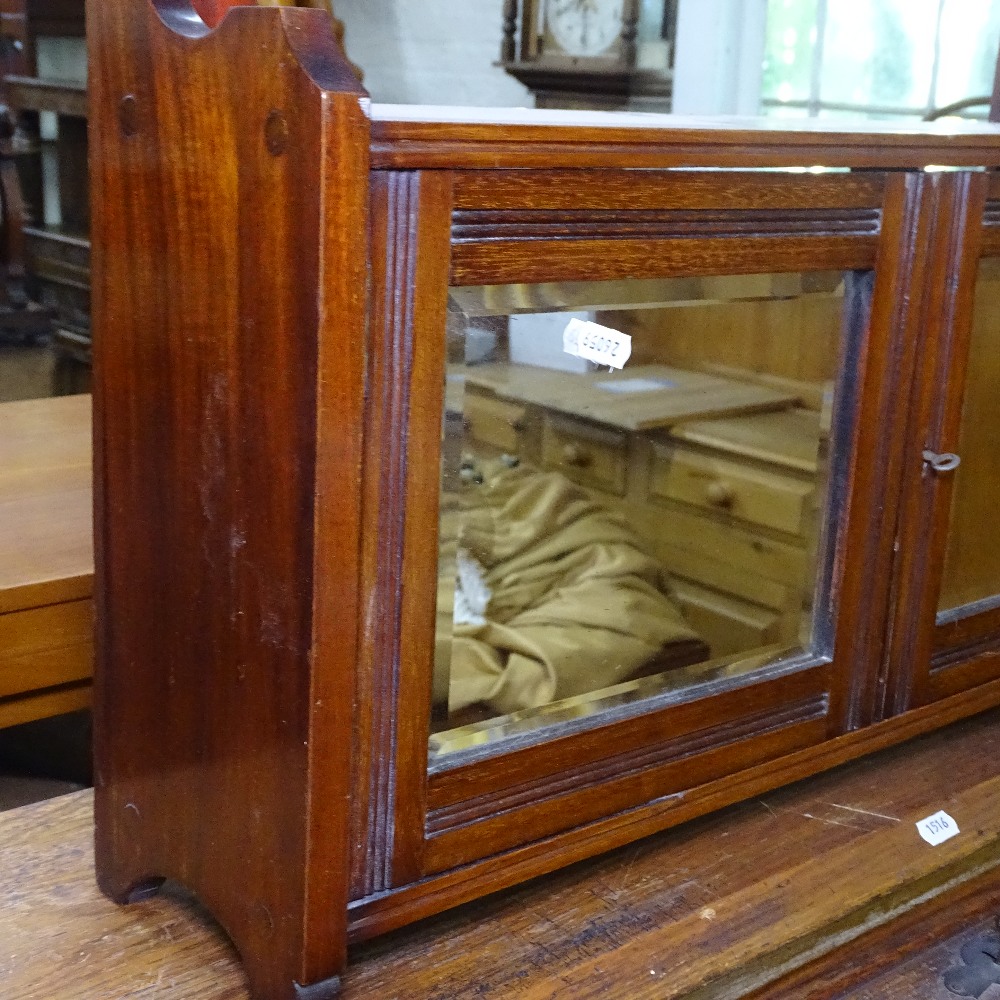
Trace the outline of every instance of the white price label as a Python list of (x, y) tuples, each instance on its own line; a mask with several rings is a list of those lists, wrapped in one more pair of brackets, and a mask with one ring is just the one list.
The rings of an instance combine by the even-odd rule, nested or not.
[(944, 811), (940, 811), (916, 823), (919, 834), (929, 844), (936, 846), (955, 836), (960, 832), (955, 820)]
[(622, 369), (631, 355), (631, 336), (596, 323), (573, 318), (566, 326), (563, 336), (564, 352), (600, 364)]

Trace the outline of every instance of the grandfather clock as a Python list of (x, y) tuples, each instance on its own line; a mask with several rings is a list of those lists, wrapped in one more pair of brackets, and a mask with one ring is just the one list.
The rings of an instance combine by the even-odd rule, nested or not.
[(582, 108), (669, 111), (677, 0), (504, 0), (504, 30), (500, 65), (534, 93), (537, 108)]

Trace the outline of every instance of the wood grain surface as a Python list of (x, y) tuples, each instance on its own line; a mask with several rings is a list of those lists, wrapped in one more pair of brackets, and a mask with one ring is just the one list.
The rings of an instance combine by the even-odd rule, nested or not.
[[(957, 996), (946, 987), (944, 979), (946, 971), (962, 964), (960, 957), (962, 945), (977, 936), (991, 931), (995, 926), (994, 919), (986, 919), (970, 924), (947, 938), (930, 942), (914, 956), (861, 984), (840, 996), (858, 1000), (953, 1000)], [(982, 1000), (993, 1000), (1000, 995), (1000, 985), (992, 985), (982, 996)], [(1000, 901), (995, 894), (992, 901), (995, 907)], [(799, 994), (796, 1000), (806, 1000), (805, 995)], [(817, 999), (824, 994), (814, 993)]]
[[(995, 869), (1000, 852), (1000, 712), (994, 711), (897, 748), (467, 906), (355, 949), (343, 986), (347, 999), (600, 997), (604, 1000), (739, 997), (773, 982), (776, 997), (800, 996), (780, 990), (780, 977), (895, 916), (918, 912), (919, 905)], [(144, 902), (120, 909), (100, 895), (93, 880), (91, 793), (83, 792), (0, 815), (0, 983), (8, 1000), (90, 1000), (127, 996), (153, 1000), (245, 1000), (249, 994), (239, 960), (220, 929), (190, 897), (175, 888)], [(957, 820), (961, 834), (935, 849), (920, 840), (913, 823), (943, 807)], [(843, 997), (901, 996), (848, 990)]]
[(824, 120), (702, 118), (666, 115), (440, 107), (372, 104), (372, 165), (385, 169), (456, 168), (490, 170), (515, 167), (572, 168), (603, 167), (607, 168), (724, 166), (744, 169), (763, 166), (831, 166), (921, 168), (929, 164), (1000, 164), (1000, 148), (996, 144), (999, 127), (991, 124), (923, 124), (918, 131), (892, 123), (865, 122), (865, 132)]
[(90, 702), (90, 680), (93, 664), (92, 582), (93, 572), (90, 396), (83, 395), (0, 404), (0, 727), (10, 726), (86, 707)]
[(0, 613), (69, 599), (90, 597), (93, 566), (91, 511), (91, 435), (90, 396), (82, 395), (0, 404)]
[[(908, 661), (886, 657), (887, 624), (917, 628), (917, 600), (900, 598), (896, 517), (913, 492), (910, 386), (955, 376), (929, 367), (918, 346), (929, 316), (957, 330), (963, 322), (963, 283), (984, 181), (970, 171), (927, 173), (926, 164), (1000, 165), (996, 126), (873, 127), (864, 133), (809, 122), (752, 126), (644, 117), (371, 108), (333, 40), (330, 18), (318, 11), (232, 6), (230, 0), (90, 0), (89, 17), (94, 274), (98, 676), (95, 690), (97, 865), (103, 891), (120, 901), (168, 876), (194, 889), (240, 946), (258, 1000), (329, 1000), (354, 942), (748, 797), (821, 769), (998, 702), (996, 631), (978, 632), (969, 664), (935, 672), (932, 706), (909, 697)], [(477, 761), (474, 753), (428, 771), (447, 285), (709, 277), (846, 268), (875, 270), (870, 316), (866, 279), (851, 282), (831, 420), (829, 491), (809, 649), (747, 685), (686, 702), (666, 692), (645, 711)], [(371, 995), (460, 995), (467, 979), (498, 995), (594, 995), (608, 970), (653, 970), (620, 995), (661, 997), (774, 974), (834, 922), (843, 930), (906, 906), (934, 880), (978, 870), (994, 843), (995, 777), (980, 773), (975, 798), (955, 799), (973, 832), (933, 854), (907, 855), (916, 780), (901, 768), (870, 796), (839, 791), (784, 820), (774, 805), (752, 811), (718, 902), (681, 914), (658, 905), (595, 948), (591, 927), (620, 896), (597, 892), (569, 909), (590, 924), (546, 938), (531, 887), (514, 896), (517, 920), (483, 906), (440, 992), (397, 985), (415, 962), (429, 976), (451, 967), (445, 951), (427, 973), (426, 937)], [(545, 967), (545, 980), (490, 976), (467, 959), (493, 950), (519, 970)], [(804, 500), (798, 493), (791, 517), (754, 508), (762, 528), (798, 531)], [(817, 165), (857, 169), (815, 178), (784, 169), (750, 177), (749, 168)], [(863, 824), (821, 818), (827, 842), (806, 836), (827, 806), (864, 816)], [(853, 844), (829, 839), (839, 829), (868, 840), (861, 865)], [(658, 871), (679, 871), (673, 850), (647, 871), (654, 889)], [(691, 500), (678, 482), (655, 479), (658, 494)], [(806, 360), (767, 374), (800, 380)], [(646, 856), (640, 847), (625, 864), (627, 876)], [(441, 924), (453, 938), (467, 915)], [(778, 958), (773, 942), (799, 942)]]
[[(943, 986), (942, 975), (946, 968), (959, 964), (962, 944), (992, 927), (1000, 911), (1000, 868), (994, 867), (940, 894), (933, 899), (831, 951), (779, 980), (747, 995), (743, 1000), (829, 1000), (833, 997), (858, 1000), (947, 1000), (954, 996)], [(984, 1000), (993, 1000), (1000, 990), (1000, 986), (984, 995)]]
[(347, 839), (346, 803), (356, 654), (366, 246), (367, 127), (359, 84), (334, 43), (329, 15), (315, 9), (234, 7), (211, 33), (185, 0), (136, 1), (88, 6), (93, 226), (96, 661), (94, 700), (98, 871), (105, 892), (122, 901), (170, 876), (195, 889), (239, 944), (258, 997), (327, 999), (346, 953)]

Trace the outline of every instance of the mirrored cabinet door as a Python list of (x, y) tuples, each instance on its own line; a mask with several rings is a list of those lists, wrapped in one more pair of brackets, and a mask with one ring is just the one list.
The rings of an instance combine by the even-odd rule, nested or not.
[(845, 338), (856, 343), (870, 310), (872, 271), (833, 271), (451, 288), (444, 398), (431, 754), (432, 764), (460, 751), (550, 734), (561, 725), (653, 697), (688, 698), (699, 686), (764, 670), (829, 647), (830, 617), (815, 595), (828, 584), (823, 542), (829, 498), (830, 436), (838, 361)]
[(985, 257), (978, 266), (967, 357), (964, 364), (965, 383), (955, 455), (935, 456), (927, 460), (937, 474), (951, 472), (953, 479), (941, 586), (938, 596), (937, 623), (943, 626), (1000, 609), (1000, 532), (997, 520), (997, 488), (1000, 483), (1000, 257)]
[(886, 716), (1000, 680), (1000, 658), (995, 649), (1000, 631), (1000, 533), (997, 529), (996, 485), (1000, 480), (1000, 224), (1000, 184), (981, 173), (954, 180), (955, 199), (941, 211), (936, 235), (946, 270), (930, 278), (923, 297), (924, 328), (909, 439), (908, 501), (900, 528), (899, 595), (887, 679)]
[(949, 488), (942, 496), (938, 519), (946, 524), (927, 695), (933, 698), (1000, 677), (1000, 658), (989, 647), (1000, 631), (1000, 532), (997, 521), (997, 485), (1000, 481), (1000, 300), (1000, 256), (983, 256), (977, 265), (967, 344), (956, 337), (956, 352), (952, 358), (954, 385), (963, 384), (960, 407), (954, 399), (952, 421), (957, 415), (957, 427), (950, 433), (955, 447), (944, 454), (928, 455), (928, 475), (950, 479)]
[[(926, 211), (923, 176), (769, 171), (581, 171), (570, 184), (555, 172), (390, 174), (375, 184), (373, 242), (387, 269), (373, 287), (373, 380), (394, 389), (371, 404), (368, 497), (374, 516), (364, 544), (372, 591), (381, 600), (365, 726), (385, 734), (386, 755), (359, 761), (358, 785), (372, 800), (355, 834), (382, 861), (356, 871), (358, 897), (631, 811), (681, 808), (686, 790), (816, 744), (846, 729), (854, 701), (866, 698), (878, 649), (866, 639), (888, 603), (891, 538), (876, 530), (905, 416), (894, 365), (903, 331), (909, 262), (899, 250)], [(379, 811), (393, 807), (392, 838)]]

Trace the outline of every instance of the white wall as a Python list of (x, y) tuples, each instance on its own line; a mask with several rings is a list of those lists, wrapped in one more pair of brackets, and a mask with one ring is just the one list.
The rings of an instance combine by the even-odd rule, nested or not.
[(532, 106), (532, 98), (525, 88), (496, 65), (502, 40), (502, 0), (333, 0), (335, 13), (346, 25), (345, 46), (350, 58), (365, 71), (365, 85), (375, 102), (499, 106)]
[(679, 6), (672, 111), (677, 114), (693, 114), (756, 115), (760, 113), (761, 76), (765, 41), (767, 0), (682, 0)]

